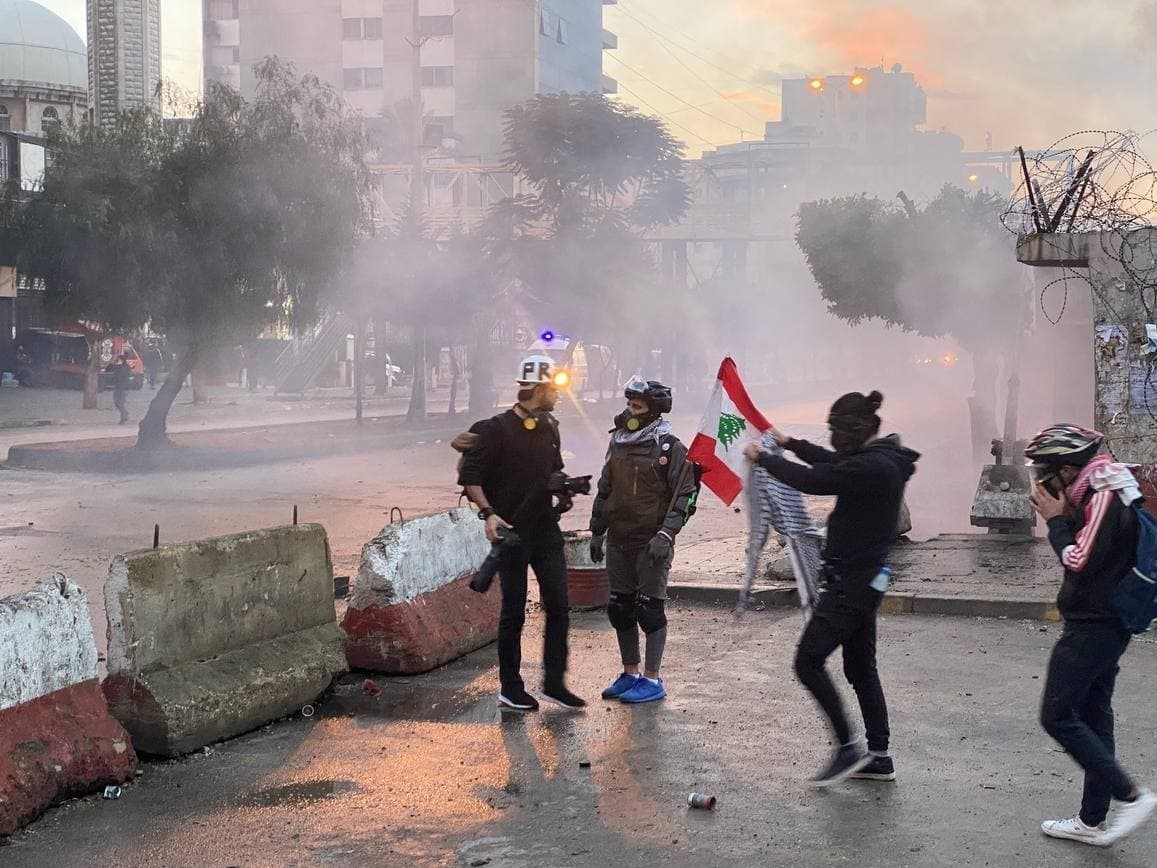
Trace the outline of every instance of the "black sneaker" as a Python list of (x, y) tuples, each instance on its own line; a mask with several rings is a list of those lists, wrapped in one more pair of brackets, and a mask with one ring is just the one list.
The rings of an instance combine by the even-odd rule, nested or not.
[(523, 688), (519, 687), (501, 691), (498, 697), (498, 705), (518, 711), (536, 711), (540, 708), (538, 701)]
[(810, 780), (814, 787), (825, 787), (841, 782), (870, 763), (872, 758), (858, 743), (838, 748), (827, 767)]
[(562, 684), (555, 685), (544, 685), (542, 692), (543, 697), (548, 700), (555, 703), (564, 708), (574, 710), (585, 708), (587, 703), (582, 699), (572, 693)]
[(895, 766), (891, 757), (880, 757), (871, 755), (870, 762), (858, 771), (853, 773), (848, 777), (855, 779), (889, 782), (896, 780)]

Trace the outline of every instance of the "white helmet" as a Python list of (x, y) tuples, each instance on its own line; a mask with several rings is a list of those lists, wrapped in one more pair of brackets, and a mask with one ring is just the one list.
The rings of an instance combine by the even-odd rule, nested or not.
[(519, 374), (516, 381), (519, 385), (529, 387), (543, 383), (554, 383), (555, 363), (550, 357), (540, 354), (525, 357), (520, 364)]

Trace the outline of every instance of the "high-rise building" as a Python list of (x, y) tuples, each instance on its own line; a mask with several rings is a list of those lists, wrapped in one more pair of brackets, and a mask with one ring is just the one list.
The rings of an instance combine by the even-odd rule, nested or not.
[(146, 107), (160, 111), (161, 50), (160, 0), (87, 0), (89, 89), (90, 115), (101, 126), (113, 125), (118, 114), (128, 109)]
[(537, 94), (556, 92), (614, 92), (616, 84), (602, 73), (602, 50), (616, 47), (615, 36), (602, 27), (602, 7), (615, 0), (246, 0), (203, 0), (205, 81), (225, 81), (251, 96), (255, 85), (253, 66), (271, 54), (294, 63), (299, 72), (312, 72), (339, 89), (347, 103), (370, 119), (379, 117), (411, 98), (415, 70), (413, 59), (414, 2), (418, 2), (420, 55), (419, 75), (427, 142), (451, 144), (461, 155), (493, 160), (501, 154), (503, 111)]

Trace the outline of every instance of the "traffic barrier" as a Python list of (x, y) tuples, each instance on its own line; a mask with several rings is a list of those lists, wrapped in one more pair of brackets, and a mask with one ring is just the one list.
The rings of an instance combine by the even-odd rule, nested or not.
[(345, 667), (334, 607), (332, 562), (325, 530), (320, 525), (305, 523), (128, 553), (113, 560), (105, 590), (109, 647), (105, 694), (112, 712), (125, 726), (139, 752), (173, 757), (245, 732), (311, 704)]
[(95, 791), (106, 785), (118, 784), (132, 778), (138, 762), (127, 732), (109, 713), (97, 676), (97, 655), (87, 601), (82, 589), (59, 574), (54, 581), (43, 584), (32, 591), (0, 600), (0, 835), (10, 835), (58, 800)]
[(497, 580), (485, 595), (469, 590), (468, 579), (490, 552), (483, 525), (468, 507), (462, 508), (388, 525), (363, 548), (361, 564), (342, 625), (347, 635), (345, 655), (351, 668), (398, 674), (424, 673), (495, 641), (501, 600)]

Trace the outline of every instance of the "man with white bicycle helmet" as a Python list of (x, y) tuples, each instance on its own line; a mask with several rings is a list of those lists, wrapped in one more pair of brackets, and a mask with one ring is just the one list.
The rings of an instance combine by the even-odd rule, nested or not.
[[(1064, 567), (1064, 579), (1056, 602), (1065, 624), (1050, 658), (1040, 713), (1041, 725), (1085, 771), (1082, 805), (1076, 817), (1042, 822), (1044, 835), (1107, 847), (1141, 826), (1157, 807), (1157, 795), (1136, 785), (1116, 761), (1112, 701), (1119, 663), (1132, 637), (1114, 610), (1112, 600), (1118, 581), (1135, 566), (1139, 526), (1131, 505), (1142, 496), (1130, 469), (1101, 453), (1104, 438), (1099, 432), (1062, 422), (1047, 427), (1034, 436), (1024, 451), (1035, 476), (1031, 498), (1034, 508), (1047, 522), (1049, 540)], [(1114, 799), (1120, 804), (1111, 816), (1109, 811)]]

